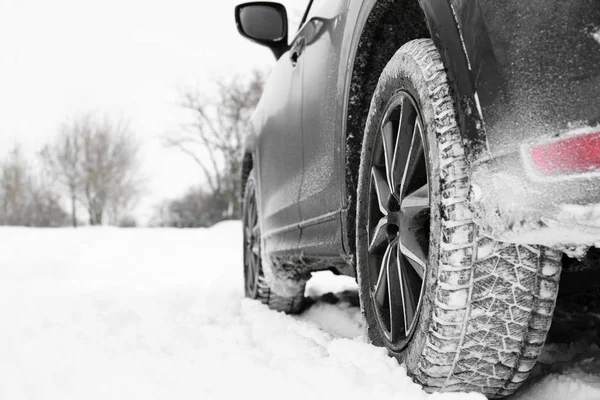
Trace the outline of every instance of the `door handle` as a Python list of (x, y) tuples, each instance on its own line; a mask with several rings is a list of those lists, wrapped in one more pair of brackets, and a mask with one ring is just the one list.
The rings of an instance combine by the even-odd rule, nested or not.
[(306, 38), (302, 36), (302, 37), (297, 38), (292, 45), (290, 57), (293, 67), (297, 64), (299, 58), (302, 54), (306, 46)]

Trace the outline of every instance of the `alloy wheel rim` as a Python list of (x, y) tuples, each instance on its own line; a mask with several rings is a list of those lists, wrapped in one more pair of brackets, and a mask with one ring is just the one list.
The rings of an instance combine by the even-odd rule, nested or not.
[(260, 270), (260, 234), (258, 222), (258, 215), (253, 194), (247, 201), (244, 214), (244, 257), (245, 279), (246, 293), (252, 296), (256, 296), (258, 285), (258, 281)]
[(370, 187), (368, 218), (368, 259), (371, 295), (376, 312), (377, 321), (390, 346), (401, 349), (407, 345), (414, 331), (420, 312), (425, 285), (429, 246), (430, 196), (426, 150), (420, 113), (415, 101), (408, 93), (402, 91), (395, 94), (389, 101), (379, 128), (371, 164)]

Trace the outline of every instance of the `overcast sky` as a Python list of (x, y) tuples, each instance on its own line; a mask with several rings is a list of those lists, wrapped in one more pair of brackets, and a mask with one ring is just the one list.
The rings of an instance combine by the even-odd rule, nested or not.
[[(144, 170), (151, 179), (148, 196), (141, 205), (140, 214), (147, 217), (152, 205), (164, 198), (174, 197), (202, 179), (199, 170), (180, 153), (162, 147), (160, 138), (167, 132), (177, 127), (177, 90), (187, 85), (205, 85), (212, 80), (236, 74), (243, 74), (255, 67), (268, 68), (273, 66), (274, 60), (269, 50), (251, 43), (239, 36), (235, 27), (233, 8), (241, 0), (101, 0), (0, 0), (0, 155), (15, 143), (20, 143), (28, 154), (32, 154), (55, 134), (60, 123), (82, 112), (104, 112), (129, 119), (133, 130), (142, 139), (144, 146)], [(282, 0), (292, 15), (299, 15), (307, 0)]]

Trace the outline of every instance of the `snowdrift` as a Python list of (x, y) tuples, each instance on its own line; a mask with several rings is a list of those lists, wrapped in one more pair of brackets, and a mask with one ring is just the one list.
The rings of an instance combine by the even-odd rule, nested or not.
[[(473, 394), (427, 394), (406, 375), (405, 369), (381, 349), (366, 343), (353, 280), (320, 273), (309, 285), (307, 292), (314, 300), (314, 305), (301, 316), (293, 317), (273, 312), (261, 304), (242, 297), (241, 226), (238, 222), (227, 222), (205, 230), (83, 228), (79, 229), (47, 229), (3, 228), (0, 233), (0, 399), (230, 399), (242, 397), (253, 399), (394, 399), (476, 400), (484, 397)], [(600, 399), (600, 374), (594, 361), (580, 357), (557, 370), (542, 375), (515, 398), (521, 399)], [(593, 348), (586, 348), (583, 353), (589, 355)]]

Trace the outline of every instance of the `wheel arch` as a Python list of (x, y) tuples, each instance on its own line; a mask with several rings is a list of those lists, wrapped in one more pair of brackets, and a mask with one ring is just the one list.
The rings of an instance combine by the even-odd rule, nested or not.
[(346, 103), (344, 119), (345, 169), (346, 211), (342, 222), (344, 226), (344, 242), (349, 254), (354, 258), (355, 250), (355, 235), (356, 195), (360, 157), (365, 126), (372, 96), (381, 73), (388, 62), (402, 45), (414, 39), (430, 37), (425, 15), (418, 0), (392, 0), (378, 1), (370, 0), (362, 2), (354, 29), (355, 33), (352, 39), (349, 63), (352, 67), (346, 85)]
[[(470, 145), (469, 159), (485, 157), (487, 146), (480, 107), (477, 99), (474, 79), (470, 63), (474, 61), (479, 65), (480, 60), (469, 60), (467, 49), (473, 47), (471, 42), (477, 41), (479, 49), (487, 50), (491, 48), (477, 5), (472, 2), (457, 0), (392, 0), (380, 1), (370, 0), (362, 2), (355, 30), (359, 33), (353, 38), (351, 60), (352, 70), (346, 89), (346, 103), (344, 120), (345, 148), (345, 187), (347, 200), (344, 227), (346, 248), (352, 256), (355, 252), (355, 226), (357, 178), (364, 131), (372, 95), (383, 68), (400, 47), (411, 40), (422, 38), (431, 38), (439, 50), (448, 73), (449, 84), (456, 104), (460, 104), (458, 122), (462, 136)], [(459, 24), (463, 20), (470, 20), (474, 28), (465, 23)], [(460, 26), (469, 31), (462, 32)], [(464, 34), (470, 39), (465, 42)]]
[(419, 0), (425, 16), (432, 39), (439, 52), (447, 72), (448, 80), (452, 96), (457, 106), (457, 120), (463, 140), (469, 144), (467, 158), (471, 160), (485, 157), (488, 149), (485, 135), (481, 103), (477, 92), (475, 78), (482, 79), (489, 83), (488, 90), (492, 87), (496, 90), (501, 87), (500, 76), (497, 70), (492, 47), (485, 25), (484, 19), (478, 2), (462, 0)]

